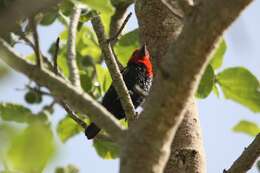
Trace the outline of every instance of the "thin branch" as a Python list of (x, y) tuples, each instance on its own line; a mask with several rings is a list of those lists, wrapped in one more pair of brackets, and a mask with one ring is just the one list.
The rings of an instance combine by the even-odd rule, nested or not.
[(119, 36), (122, 32), (125, 26), (129, 20), (132, 15), (131, 11), (127, 16), (123, 22), (121, 26), (115, 35), (109, 38), (108, 40), (111, 44), (112, 45), (114, 44), (112, 43), (117, 41)]
[[(113, 24), (115, 24), (113, 25), (118, 24), (119, 21), (115, 21), (111, 21), (110, 29), (111, 29), (110, 35), (110, 39), (109, 37), (108, 42), (110, 42), (112, 49), (112, 51), (118, 66), (121, 72), (124, 68), (123, 65), (122, 65), (118, 59), (118, 58), (113, 48), (113, 44), (114, 46), (118, 40), (118, 38), (125, 26), (129, 20), (132, 14), (131, 12), (130, 12), (125, 19), (122, 24), (117, 31), (115, 29), (118, 29), (116, 28), (114, 28), (114, 32), (115, 30), (117, 32), (115, 33), (112, 32), (112, 28), (116, 26), (111, 25)], [(120, 14), (118, 14), (119, 12), (124, 14), (126, 10), (128, 8), (125, 8), (125, 11), (124, 10), (123, 12), (121, 8), (116, 8), (116, 11), (113, 17), (112, 16), (112, 20), (114, 19), (114, 20), (118, 19), (116, 20), (121, 20), (121, 18), (118, 18)], [(121, 11), (117, 11), (120, 9)]]
[(40, 88), (34, 87), (32, 87), (28, 85), (25, 86), (30, 90), (34, 91), (42, 95), (51, 96), (52, 96), (51, 93), (44, 91), (43, 92)]
[(53, 112), (53, 108), (56, 102), (54, 99), (52, 102), (48, 104), (43, 106), (42, 109), (37, 113), (41, 113), (47, 111), (52, 114)]
[[(25, 34), (26, 33), (21, 32), (23, 33), (19, 33), (21, 34), (19, 35), (21, 39), (22, 39), (26, 42), (24, 43), (31, 47), (35, 54), (36, 54), (37, 50), (34, 44)], [(41, 54), (42, 60), (44, 65), (48, 65), (47, 66), (50, 70), (52, 66), (52, 63), (48, 60), (47, 56), (46, 58), (43, 54)]]
[(259, 158), (260, 154), (260, 132), (255, 138), (251, 144), (247, 147), (239, 157), (228, 170), (225, 170), (222, 172), (227, 173), (245, 173), (250, 170), (257, 159)]
[(24, 32), (21, 32), (20, 36), (21, 40), (22, 38), (26, 44), (32, 48), (35, 53), (36, 51), (36, 49), (32, 41), (26, 36)]
[(126, 115), (127, 119), (131, 122), (135, 117), (135, 110), (127, 88), (125, 84), (114, 56), (112, 50), (111, 46), (109, 42), (107, 42), (107, 38), (106, 38), (103, 25), (99, 16), (95, 15), (91, 20), (94, 30), (96, 33), (100, 46), (101, 49), (105, 57), (105, 60), (107, 65), (113, 81), (113, 85), (119, 96), (120, 100), (121, 103)]
[(60, 38), (58, 37), (55, 43), (55, 50), (53, 60), (53, 65), (54, 63), (53, 68), (53, 70), (56, 75), (58, 75), (59, 71), (58, 66), (58, 58), (59, 46)]
[(37, 23), (33, 17), (32, 17), (30, 21), (31, 26), (33, 35), (34, 45), (35, 49), (34, 49), (36, 56), (36, 65), (40, 68), (44, 67), (43, 66), (43, 63), (42, 56), (40, 48), (39, 37), (37, 29)]
[(0, 42), (0, 58), (11, 67), (16, 70), (24, 74), (37, 83), (48, 88), (51, 92), (57, 99), (62, 100), (68, 104), (73, 110), (88, 116), (97, 123), (97, 125), (107, 131), (110, 136), (117, 142), (121, 140), (124, 135), (124, 131), (115, 117), (109, 112), (99, 103), (93, 99), (87, 94), (81, 90), (72, 85), (68, 84), (65, 80), (55, 75), (46, 69), (40, 69), (29, 63), (17, 54), (15, 52), (5, 41), (1, 39)]
[(75, 87), (80, 87), (80, 80), (79, 71), (77, 66), (76, 55), (76, 41), (77, 27), (79, 20), (81, 12), (81, 9), (79, 5), (75, 5), (73, 9), (72, 14), (70, 18), (70, 21), (68, 35), (68, 42), (67, 57), (67, 61), (69, 69), (69, 79), (73, 85), (77, 86)]
[(59, 102), (66, 111), (71, 119), (72, 119), (84, 129), (87, 127), (87, 124), (77, 116), (75, 112), (64, 102), (63, 101), (59, 101)]
[[(77, 115), (64, 101), (60, 100), (57, 101), (60, 103), (60, 104), (66, 111), (71, 119), (73, 120), (84, 129), (87, 127), (87, 124), (77, 116)], [(59, 45), (60, 38), (58, 37), (55, 44), (55, 50), (53, 60), (54, 61), (53, 64), (54, 64), (53, 66), (53, 70), (55, 74), (63, 78), (64, 79), (65, 79), (59, 71), (58, 66), (58, 62), (57, 64), (58, 59)]]
[(116, 43), (118, 39), (119, 34), (121, 33), (124, 27), (123, 25), (126, 25), (131, 15), (132, 14), (128, 14), (128, 16), (124, 19), (125, 14), (126, 16), (127, 8), (134, 2), (131, 0), (127, 0), (129, 1), (123, 1), (112, 5), (116, 6), (115, 7), (115, 12), (113, 16), (111, 18), (110, 27), (110, 31), (109, 35), (110, 39), (110, 41), (113, 36), (115, 38), (110, 42), (114, 56), (116, 60), (120, 70), (121, 72), (124, 68), (123, 65), (122, 65), (118, 59), (118, 58), (113, 48), (113, 47)]
[[(126, 15), (127, 10), (130, 5), (135, 1), (133, 0), (126, 0), (122, 1), (111, 1), (113, 5), (115, 8), (115, 12), (111, 18), (110, 27), (110, 31), (109, 36), (111, 37), (115, 35), (119, 30), (123, 22)], [(112, 43), (112, 48), (114, 44), (115, 43)]]
[[(69, 117), (73, 120), (85, 130), (87, 128), (87, 124), (82, 120), (78, 117), (78, 116), (65, 102), (61, 101), (58, 102), (61, 104), (61, 105), (65, 110), (68, 114)], [(106, 135), (100, 133), (95, 137), (96, 141), (98, 138), (98, 140), (102, 140), (110, 142), (116, 142), (110, 137), (112, 136)]]

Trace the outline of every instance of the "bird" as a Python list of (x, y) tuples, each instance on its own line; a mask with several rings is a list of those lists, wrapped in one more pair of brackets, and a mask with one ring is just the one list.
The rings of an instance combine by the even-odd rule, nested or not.
[[(153, 76), (154, 76), (153, 68), (150, 55), (145, 44), (140, 48), (135, 50), (130, 57), (126, 67), (121, 71), (122, 76), (128, 90), (135, 109), (141, 105), (142, 105), (144, 101), (146, 96), (147, 96), (152, 85)], [(112, 83), (111, 85), (105, 94), (102, 100), (102, 105), (111, 113), (118, 119), (126, 118), (126, 116), (120, 101), (119, 97)], [(85, 129), (85, 134), (88, 139), (92, 139), (98, 134), (101, 129), (92, 121)]]

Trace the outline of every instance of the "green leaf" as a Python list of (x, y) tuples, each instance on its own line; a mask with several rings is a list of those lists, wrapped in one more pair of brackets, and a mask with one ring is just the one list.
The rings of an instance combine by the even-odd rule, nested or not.
[(118, 158), (119, 154), (119, 148), (117, 144), (116, 146), (116, 144), (109, 141), (101, 140), (94, 140), (93, 144), (95, 149), (99, 156), (103, 158), (104, 159), (114, 159)]
[(214, 69), (217, 69), (221, 67), (223, 62), (224, 55), (226, 51), (227, 47), (226, 43), (224, 39), (221, 39), (216, 48), (214, 51), (214, 53), (212, 59), (210, 63)]
[(59, 6), (60, 12), (66, 16), (70, 16), (71, 13), (73, 9), (74, 4), (73, 3), (71, 0), (63, 0), (62, 4), (61, 2)]
[(57, 131), (58, 135), (63, 143), (64, 142), (65, 142), (72, 137), (76, 135), (80, 132), (82, 131), (81, 127), (75, 122), (67, 115), (66, 117), (61, 120), (60, 121), (57, 127)]
[(93, 11), (89, 11), (85, 9), (83, 9), (81, 13), (80, 20), (80, 22), (84, 23), (89, 21), (92, 17), (93, 13)]
[[(86, 58), (87, 57), (91, 57), (92, 62), (96, 62), (100, 60), (101, 51), (97, 43), (96, 37), (92, 30), (88, 27), (86, 26), (82, 26), (82, 27), (77, 33), (76, 45), (77, 49), (77, 60), (79, 67), (81, 71), (84, 71), (85, 67), (83, 67), (81, 63), (82, 59)], [(59, 57), (60, 64), (58, 65), (61, 65), (65, 74), (69, 73), (68, 72), (66, 57), (67, 53), (66, 52), (67, 45), (63, 45), (62, 49), (59, 54), (60, 57)], [(67, 43), (68, 35), (68, 31), (66, 30), (60, 34), (60, 39), (63, 41), (61, 42)], [(50, 47), (50, 51), (52, 50)], [(61, 56), (62, 59), (60, 59)]]
[(97, 0), (99, 1), (95, 0), (80, 0), (80, 1), (88, 6), (93, 9), (99, 11), (97, 12), (109, 13), (113, 13), (114, 9), (110, 1), (111, 0)]
[(216, 84), (214, 84), (213, 87), (213, 92), (218, 98), (219, 96), (219, 90)]
[(63, 46), (60, 50), (58, 54), (58, 63), (57, 61), (60, 70), (61, 70), (64, 75), (64, 76), (68, 77), (69, 73), (69, 70), (67, 62), (67, 56), (66, 58), (67, 54), (67, 47), (65, 46)]
[(101, 54), (100, 48), (99, 47), (97, 43), (96, 37), (92, 30), (89, 27), (83, 26), (77, 34), (77, 52), (83, 57), (87, 56), (91, 56), (94, 60), (98, 60)]
[(202, 77), (199, 85), (197, 90), (196, 97), (201, 98), (205, 98), (209, 95), (213, 88), (214, 84), (215, 77), (214, 72), (214, 71), (211, 65), (208, 65), (208, 66), (205, 71)]
[(53, 136), (51, 130), (49, 126), (38, 123), (34, 123), (29, 126), (20, 134), (13, 139), (7, 153), (6, 160), (8, 167), (15, 171), (24, 172), (42, 172), (42, 171), (50, 159), (53, 155), (55, 150), (55, 145)]
[(55, 169), (55, 173), (79, 173), (79, 169), (75, 166), (71, 164), (70, 164), (65, 167), (58, 167)]
[(8, 103), (0, 103), (0, 116), (2, 119), (3, 120), (8, 121), (12, 121), (20, 123), (29, 123), (37, 121), (41, 121), (42, 122), (47, 121), (47, 115), (43, 113), (37, 114), (33, 114), (30, 109), (18, 104)]
[(89, 74), (83, 73), (85, 74), (80, 74), (81, 86), (84, 90), (84, 91), (88, 93), (89, 92), (91, 91), (92, 87), (92, 80)]
[(45, 13), (40, 23), (41, 25), (46, 26), (50, 25), (55, 21), (58, 16), (58, 12), (55, 10), (51, 10), (53, 11), (49, 11)]
[(4, 123), (0, 121), (0, 140), (1, 138), (0, 143), (0, 163), (3, 163), (4, 157), (5, 152), (7, 147), (8, 147), (10, 142), (17, 133), (18, 131), (18, 129), (14, 126), (9, 123)]
[(122, 119), (120, 120), (119, 121), (119, 122), (123, 127), (128, 128), (128, 121), (126, 119)]
[(106, 91), (108, 90), (109, 86), (110, 86), (112, 81), (111, 77), (107, 68), (102, 66), (102, 65), (97, 64), (96, 66), (97, 78), (98, 81), (101, 87), (102, 93), (102, 94)]
[(36, 57), (34, 53), (33, 54), (27, 55), (25, 58), (25, 59), (34, 64), (35, 62), (36, 64)]
[(236, 132), (244, 133), (250, 136), (254, 136), (253, 137), (257, 135), (259, 132), (260, 134), (260, 128), (256, 123), (245, 120), (243, 120), (241, 121), (233, 127), (233, 130)]
[(251, 111), (256, 112), (260, 112), (260, 85), (256, 77), (248, 70), (243, 67), (232, 67), (234, 68), (229, 68), (217, 75), (217, 81), (221, 88), (224, 94), (227, 99), (230, 99), (243, 105), (250, 109)]
[(123, 65), (126, 65), (128, 61), (134, 50), (140, 47), (139, 37), (139, 33), (138, 29), (132, 30), (134, 31), (129, 32), (121, 37), (115, 47), (115, 51), (118, 58)]

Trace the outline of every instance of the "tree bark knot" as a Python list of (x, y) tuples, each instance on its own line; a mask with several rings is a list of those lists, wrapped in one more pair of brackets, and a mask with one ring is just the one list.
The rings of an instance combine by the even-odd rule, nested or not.
[(182, 149), (180, 150), (176, 150), (172, 156), (169, 161), (173, 163), (174, 166), (175, 164), (178, 168), (187, 167), (184, 165), (189, 164), (189, 161), (194, 160), (194, 158), (196, 158), (199, 153), (197, 153), (199, 152), (193, 149)]

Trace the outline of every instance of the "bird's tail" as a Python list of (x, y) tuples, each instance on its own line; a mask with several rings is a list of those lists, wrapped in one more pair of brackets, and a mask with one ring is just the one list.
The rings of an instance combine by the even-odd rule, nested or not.
[(88, 139), (92, 139), (98, 134), (101, 129), (94, 123), (91, 123), (85, 130), (85, 134)]

